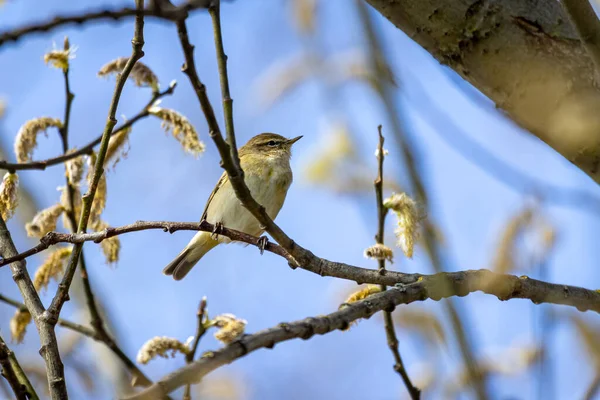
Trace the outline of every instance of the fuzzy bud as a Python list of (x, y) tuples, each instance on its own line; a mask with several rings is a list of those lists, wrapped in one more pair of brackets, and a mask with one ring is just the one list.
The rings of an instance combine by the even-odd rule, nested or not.
[(26, 224), (26, 230), (29, 237), (33, 237), (40, 238), (49, 232), (54, 231), (56, 228), (57, 220), (64, 211), (64, 207), (60, 204), (56, 204), (37, 213), (31, 222)]
[(148, 110), (151, 115), (153, 115), (162, 120), (161, 125), (166, 132), (172, 132), (173, 136), (180, 142), (184, 150), (188, 153), (196, 156), (205, 151), (205, 144), (199, 140), (197, 132), (188, 119), (176, 111), (159, 107), (155, 105)]
[(71, 255), (72, 249), (71, 247), (63, 247), (55, 250), (48, 256), (44, 262), (35, 273), (33, 281), (35, 288), (39, 291), (47, 287), (51, 279), (57, 279), (62, 273), (65, 267), (65, 263)]
[(18, 205), (18, 192), (19, 180), (17, 174), (6, 173), (0, 186), (0, 214), (5, 222), (12, 217)]
[[(113, 236), (108, 238), (101, 241), (100, 245), (104, 254), (107, 264), (114, 264), (118, 261), (121, 247), (121, 243), (118, 236)], [(106, 229), (110, 226), (105, 221), (99, 220), (92, 225), (94, 231), (98, 232)]]
[[(151, 87), (153, 92), (158, 92), (159, 88), (159, 84), (158, 79), (152, 70), (148, 66), (138, 60), (129, 74), (129, 79), (133, 80), (136, 86), (141, 87)], [(113, 74), (120, 74), (125, 67), (129, 59), (128, 57), (122, 57), (111, 61), (103, 66), (98, 73), (98, 76), (103, 77)]]
[(418, 227), (419, 229), (419, 223), (423, 218), (420, 214), (415, 201), (403, 192), (402, 194), (394, 194), (389, 198), (384, 200), (384, 207), (391, 209), (396, 214), (398, 221), (398, 225), (395, 231), (398, 241), (398, 245), (403, 251), (407, 258), (412, 258), (415, 243), (419, 236)]
[(214, 335), (216, 339), (220, 341), (225, 344), (231, 343), (241, 336), (244, 332), (247, 321), (242, 319), (238, 319), (235, 315), (231, 314), (222, 314), (215, 317), (212, 321), (216, 327), (220, 328)]
[(76, 47), (71, 47), (69, 42), (68, 37), (65, 37), (63, 46), (63, 50), (54, 49), (45, 54), (43, 59), (45, 63), (55, 68), (65, 71), (69, 69), (70, 60), (75, 58), (75, 54)]
[(386, 260), (393, 264), (393, 251), (388, 247), (382, 244), (376, 244), (364, 250), (364, 256), (367, 258), (379, 260)]
[(41, 117), (27, 121), (19, 130), (15, 142), (14, 149), (17, 160), (21, 164), (32, 160), (33, 152), (37, 145), (37, 137), (39, 133), (44, 132), (51, 127), (62, 128), (62, 122), (58, 119), (47, 117)]
[(11, 337), (14, 342), (18, 343), (22, 343), (25, 336), (28, 324), (31, 322), (32, 318), (30, 313), (26, 310), (17, 310), (13, 316), (10, 321), (10, 327)]
[(185, 344), (176, 339), (167, 337), (154, 337), (146, 342), (140, 349), (137, 356), (137, 362), (141, 364), (146, 364), (157, 356), (165, 358), (174, 357), (177, 352), (178, 352), (186, 356), (190, 350)]

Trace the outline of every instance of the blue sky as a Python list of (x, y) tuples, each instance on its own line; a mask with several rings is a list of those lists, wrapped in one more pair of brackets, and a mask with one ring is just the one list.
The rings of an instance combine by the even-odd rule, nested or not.
[[(497, 112), (492, 103), (376, 13), (372, 14), (384, 39), (386, 55), (400, 83), (398, 97), (404, 122), (417, 144), (432, 207), (429, 214), (444, 232), (447, 267), (452, 270), (490, 267), (502, 226), (523, 204), (528, 194), (500, 183), (448, 145), (457, 133), (471, 137), (506, 163), (536, 179), (564, 187), (583, 189), (600, 197), (598, 186), (553, 150)], [(292, 164), (296, 177), (277, 222), (297, 242), (323, 257), (372, 268), (376, 265), (361, 254), (372, 243), (376, 225), (374, 195), (347, 196), (310, 184), (300, 172), (313, 158), (323, 134), (323, 124), (334, 113), (348, 121), (361, 153), (375, 174), (376, 125), (388, 123), (378, 99), (362, 83), (350, 82), (339, 89), (337, 102), (332, 103), (321, 80), (310, 80), (267, 109), (261, 106), (257, 82), (274, 64), (298, 55), (305, 48), (292, 21), (288, 1), (237, 1), (223, 6), (222, 17), (238, 143), (243, 143), (258, 132), (271, 131), (290, 137), (305, 135), (295, 146)], [(196, 308), (201, 296), (208, 296), (210, 314), (229, 312), (247, 320), (249, 333), (284, 322), (334, 311), (343, 296), (354, 284), (288, 268), (283, 260), (271, 254), (260, 255), (256, 248), (233, 245), (220, 247), (210, 252), (184, 281), (175, 282), (160, 272), (189, 240), (193, 233), (166, 234), (158, 230), (123, 235), (121, 258), (116, 268), (106, 266), (99, 248), (92, 243), (84, 246), (93, 286), (108, 308), (127, 353), (133, 358), (142, 344), (152, 336), (171, 336), (184, 340), (194, 333)], [(163, 100), (163, 106), (178, 110), (192, 121), (208, 149), (198, 160), (184, 154), (176, 140), (163, 133), (157, 120), (147, 119), (134, 126), (128, 158), (108, 174), (108, 205), (103, 217), (114, 227), (140, 220), (198, 221), (207, 198), (221, 172), (216, 152), (192, 89), (180, 69), (183, 60), (174, 27), (151, 19), (146, 22), (144, 62), (156, 72), (164, 88), (174, 78), (179, 84), (174, 95)], [(109, 60), (129, 54), (133, 21), (122, 23), (100, 23), (38, 35), (0, 48), (0, 95), (7, 101), (8, 111), (0, 126), (2, 146), (9, 149), (22, 122), (41, 115), (62, 117), (64, 104), (62, 74), (43, 65), (42, 56), (66, 35), (78, 49), (72, 65), (72, 89), (76, 94), (71, 125), (71, 145), (79, 147), (102, 132), (115, 80), (98, 79), (95, 73)], [(360, 398), (393, 399), (406, 394), (394, 370), (380, 319), (372, 318), (345, 332), (280, 344), (273, 350), (258, 351), (215, 373), (219, 376), (233, 375), (244, 382), (246, 399)], [(568, 208), (548, 205), (543, 210), (558, 230), (558, 242), (549, 264), (549, 281), (595, 288), (600, 286), (594, 263), (598, 254), (594, 244), (600, 217), (576, 206)], [(478, 293), (455, 300), (465, 317), (479, 355), (534, 340), (536, 309), (530, 302), (515, 300), (506, 302)], [(552, 334), (553, 385), (558, 399), (582, 392), (594, 375), (572, 326), (560, 322)], [(321, 53), (329, 55), (359, 48), (365, 44), (355, 9), (345, 0), (320, 1), (317, 25)], [(199, 11), (188, 22), (199, 71), (218, 115), (222, 118), (217, 70), (209, 16)], [(56, 14), (99, 6), (94, 2), (37, 2), (11, 1), (0, 9), (1, 31)], [(441, 373), (452, 374), (460, 358), (452, 341), (434, 357), (415, 334), (399, 332), (401, 350), (412, 377), (417, 374), (419, 365), (435, 362), (441, 356)], [(57, 187), (65, 184), (61, 166), (19, 174), (43, 208), (58, 201)], [(534, 373), (493, 379), (494, 398), (535, 398)], [(126, 85), (117, 115), (132, 116), (149, 100), (149, 90)], [(431, 272), (425, 256), (418, 248), (414, 260), (405, 260), (398, 249), (394, 269), (412, 272)], [(142, 369), (154, 380), (184, 364), (182, 359), (153, 361)], [(396, 147), (388, 134), (386, 171), (401, 183), (402, 177)], [(24, 344), (12, 346), (23, 359), (36, 359), (38, 339), (32, 326)], [(61, 152), (57, 135), (42, 138), (34, 158), (48, 158)], [(16, 217), (8, 224), (20, 251), (33, 245)], [(8, 268), (0, 269), (0, 292), (19, 298)], [(440, 303), (429, 301), (411, 306), (429, 310), (442, 318), (451, 338)], [(0, 305), (0, 331), (7, 338), (11, 307)], [(209, 333), (201, 343), (201, 352), (221, 346)], [(70, 303), (64, 315), (76, 318), (76, 308)], [(43, 258), (36, 256), (29, 261), (30, 273)], [(104, 399), (112, 393), (106, 386), (96, 396)], [(393, 223), (390, 218), (386, 233), (392, 239)], [(124, 2), (102, 2), (117, 7)]]

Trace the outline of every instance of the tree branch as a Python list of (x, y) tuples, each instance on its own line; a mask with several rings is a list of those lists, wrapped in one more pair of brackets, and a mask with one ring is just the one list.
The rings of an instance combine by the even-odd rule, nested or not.
[[(11, 163), (0, 160), (0, 169), (11, 171), (22, 170), (44, 170), (49, 166), (58, 165), (82, 155), (86, 155), (91, 153), (94, 147), (101, 143), (103, 135), (100, 135), (89, 143), (73, 152), (45, 160), (22, 163)], [(161, 92), (153, 93), (152, 97), (141, 111), (123, 124), (113, 129), (109, 136), (111, 136), (122, 130), (129, 128), (138, 121), (150, 115), (148, 109), (158, 100), (166, 95), (170, 95), (174, 92), (175, 86), (170, 84), (169, 88)]]
[[(600, 163), (598, 156), (597, 112), (600, 96), (595, 63), (578, 36), (576, 28), (558, 0), (529, 1), (515, 0), (489, 1), (435, 0), (408, 0), (391, 2), (387, 0), (367, 0), (378, 12), (420, 45), (441, 63), (452, 69), (486, 96), (513, 121), (534, 135), (574, 164), (598, 183), (600, 182)], [(597, 22), (593, 22), (594, 42), (597, 43), (596, 28)], [(586, 18), (597, 18), (591, 12)]]
[[(44, 307), (35, 288), (26, 268), (26, 264), (24, 260), (11, 263), (12, 276), (20, 291), (28, 311), (32, 316), (39, 334), (41, 347), (40, 354), (45, 360), (49, 390), (52, 399), (66, 400), (68, 396), (64, 376), (64, 367), (59, 354), (58, 345), (54, 329), (54, 324), (50, 323), (47, 318), (48, 313)], [(17, 254), (17, 251), (4, 221), (0, 215), (0, 253), (4, 257), (11, 257)]]
[(32, 385), (20, 365), (14, 353), (8, 347), (2, 337), (0, 337), (0, 365), (2, 368), (2, 374), (11, 386), (17, 400), (38, 400), (39, 398)]
[[(115, 116), (122, 91), (126, 81), (137, 60), (143, 57), (143, 47), (144, 43), (143, 28), (144, 24), (143, 13), (139, 11), (143, 10), (143, 0), (136, 0), (136, 7), (138, 11), (135, 19), (135, 31), (132, 43), (132, 53), (123, 70), (118, 76), (114, 92), (109, 109), (106, 125), (103, 133), (91, 183), (87, 193), (83, 196), (82, 205), (82, 209), (79, 221), (78, 230), (81, 233), (86, 231), (92, 205), (99, 180), (104, 171), (104, 163), (110, 136), (117, 122)], [(82, 249), (83, 242), (74, 245), (62, 280), (59, 285), (57, 292), (48, 310), (50, 320), (56, 323), (63, 305), (68, 298), (68, 291), (74, 275)]]
[[(206, 328), (204, 324), (205, 314), (206, 316), (207, 298), (203, 297), (199, 305), (197, 315), (197, 326), (196, 331), (192, 345), (190, 351), (186, 354), (185, 358), (186, 364), (191, 364), (193, 361), (201, 338), (206, 332)], [(191, 400), (191, 384), (186, 385), (183, 397), (183, 400)]]
[[(296, 266), (316, 274), (354, 281), (358, 284), (368, 283), (392, 286), (398, 284), (408, 285), (417, 282), (425, 282), (429, 297), (435, 300), (452, 296), (465, 296), (473, 292), (480, 291), (497, 297), (501, 300), (521, 298), (530, 300), (536, 304), (547, 303), (574, 307), (581, 311), (594, 311), (600, 313), (600, 292), (574, 286), (550, 283), (523, 276), (517, 276), (496, 273), (488, 270), (469, 270), (454, 272), (442, 272), (430, 275), (414, 273), (403, 273), (386, 270), (383, 274), (376, 270), (364, 268), (319, 258), (312, 263)], [(213, 232), (215, 227), (206, 221), (196, 222), (139, 221), (132, 224), (92, 233), (70, 234), (51, 232), (42, 238), (40, 245), (16, 256), (2, 260), (1, 264), (20, 262), (25, 258), (57, 243), (66, 243), (81, 244), (87, 241), (100, 242), (109, 237), (142, 230), (159, 229), (171, 233), (182, 230)], [(224, 227), (219, 234), (236, 241), (258, 246), (260, 238)], [(285, 258), (291, 263), (295, 262), (284, 248), (274, 243), (267, 243), (265, 250)]]
[[(166, 232), (173, 233), (182, 230), (214, 232), (214, 226), (206, 221), (196, 222), (141, 221), (135, 223), (115, 228), (111, 227), (101, 231), (90, 233), (71, 234), (55, 232), (50, 232), (40, 239), (40, 243), (32, 248), (24, 252), (11, 257), (0, 259), (0, 267), (18, 261), (20, 261), (45, 250), (51, 246), (58, 243), (65, 243), (80, 244), (90, 240), (98, 243), (105, 239), (115, 236), (138, 231), (154, 229), (160, 229)], [(233, 240), (243, 242), (254, 245), (258, 245), (258, 238), (251, 235), (224, 227), (221, 235), (229, 237)], [(286, 258), (290, 262), (294, 261), (283, 248), (273, 243), (269, 243), (264, 249), (268, 251)]]
[(278, 343), (298, 338), (307, 340), (316, 334), (322, 335), (336, 330), (347, 329), (350, 323), (361, 318), (368, 318), (378, 311), (386, 310), (391, 311), (399, 304), (408, 304), (415, 301), (423, 301), (426, 297), (426, 291), (421, 282), (400, 288), (396, 287), (381, 293), (370, 296), (366, 299), (346, 306), (340, 310), (325, 316), (314, 317), (290, 323), (281, 323), (275, 327), (261, 331), (251, 335), (246, 335), (222, 349), (212, 352), (207, 352), (199, 360), (168, 375), (144, 391), (126, 398), (132, 400), (148, 400), (169, 393), (186, 384), (200, 382), (203, 377), (218, 368), (261, 348), (271, 349)]
[(600, 373), (596, 372), (596, 373), (592, 381), (586, 390), (586, 391), (583, 397), (584, 400), (593, 400), (596, 396), (600, 388)]
[[(118, 21), (125, 18), (134, 17), (136, 14), (136, 8), (126, 8), (111, 10), (110, 9), (93, 11), (75, 15), (57, 16), (45, 21), (38, 22), (9, 31), (0, 33), (0, 46), (10, 42), (15, 42), (28, 34), (48, 32), (62, 26), (74, 24), (80, 25), (95, 21), (104, 20), (109, 20)], [(194, 10), (208, 7), (210, 2), (206, 0), (200, 1), (188, 1), (179, 7), (167, 8), (152, 8), (144, 9), (142, 12), (144, 17), (152, 17), (163, 20), (174, 21), (186, 16), (189, 12)]]
[(594, 63), (596, 70), (596, 83), (600, 82), (600, 22), (589, 0), (560, 0), (572, 23), (577, 31), (583, 45)]
[[(391, 311), (383, 311), (384, 320), (384, 324), (388, 347), (392, 353), (395, 361), (394, 369), (400, 376), (412, 400), (419, 400), (421, 392), (412, 383), (405, 368), (399, 349), (399, 345), (394, 326)], [(384, 145), (384, 138), (382, 132), (382, 126), (378, 125), (378, 135), (379, 139), (377, 148), (378, 174), (374, 182), (377, 206), (377, 220), (378, 226), (377, 233), (375, 237), (378, 244), (384, 245), (384, 233), (385, 221), (388, 210), (383, 204), (383, 166), (385, 157), (383, 143)], [(378, 269), (380, 273), (385, 273), (386, 269), (385, 265), (386, 261), (385, 258), (379, 258), (378, 261), (379, 268)], [(380, 285), (382, 291), (387, 291), (387, 285)]]
[(229, 144), (233, 164), (237, 170), (242, 172), (243, 178), (243, 171), (240, 165), (234, 129), (233, 110), (233, 101), (230, 95), (229, 86), (229, 82), (227, 70), (227, 56), (224, 51), (220, 15), (220, 0), (214, 0), (208, 10), (211, 16), (213, 27), (213, 33), (215, 44), (216, 56), (219, 73), (225, 122), (227, 143)]
[[(94, 330), (83, 325), (79, 324), (63, 319), (59, 319), (57, 325), (64, 327), (82, 334), (88, 337), (97, 341), (100, 341)], [(0, 294), (0, 301), (12, 306), (18, 309), (23, 311), (27, 311), (27, 307), (22, 303), (10, 298)]]
[[(123, 363), (132, 375), (134, 377), (133, 381), (142, 386), (148, 386), (152, 383), (129, 357), (125, 353), (116, 342), (114, 338), (107, 331), (105, 322), (101, 315), (96, 302), (87, 270), (87, 265), (82, 248), (79, 263), (80, 270), (86, 303), (90, 316), (90, 322), (94, 332), (95, 339), (105, 344)], [(66, 155), (69, 149), (69, 125), (71, 106), (75, 95), (70, 91), (69, 78), (69, 68), (67, 67), (63, 72), (65, 87), (66, 100), (64, 121), (63, 126), (60, 130), (63, 147), (63, 153)], [(75, 201), (75, 190), (66, 173), (66, 186), (68, 193), (68, 208), (66, 212), (72, 234), (77, 232), (77, 222), (73, 205)], [(147, 110), (161, 95), (160, 93), (154, 93), (151, 100), (146, 106), (143, 111), (148, 115)], [(169, 89), (162, 93), (166, 93), (173, 90), (174, 86), (169, 86)], [(68, 43), (65, 43), (65, 51), (68, 50)], [(119, 131), (117, 128), (113, 133)]]
[[(288, 255), (287, 257), (290, 267), (295, 268), (299, 266), (322, 275), (330, 275), (338, 266), (344, 264), (326, 262), (326, 260), (316, 257), (313, 253), (294, 242), (267, 214), (265, 208), (254, 199), (245, 183), (243, 170), (235, 165), (230, 149), (230, 145), (224, 140), (212, 106), (206, 92), (206, 88), (198, 76), (194, 59), (194, 46), (190, 43), (185, 20), (183, 19), (176, 22), (179, 37), (185, 60), (182, 70), (188, 77), (197, 97), (209, 128), (209, 134), (218, 149), (221, 159), (221, 165), (227, 173), (237, 198), (242, 204), (259, 222), (261, 226), (272, 236)], [(224, 65), (226, 55), (217, 49), (217, 58), (221, 58), (218, 65)], [(221, 75), (220, 80), (225, 88), (228, 84), (228, 77)], [(215, 29), (215, 35), (221, 35), (220, 29)], [(216, 37), (216, 43), (222, 43), (222, 38)], [(224, 111), (228, 113), (232, 112), (231, 106)], [(220, 74), (227, 72), (224, 68), (220, 68)], [(230, 136), (234, 138), (234, 132), (230, 131)], [(357, 282), (361, 279), (357, 277)]]

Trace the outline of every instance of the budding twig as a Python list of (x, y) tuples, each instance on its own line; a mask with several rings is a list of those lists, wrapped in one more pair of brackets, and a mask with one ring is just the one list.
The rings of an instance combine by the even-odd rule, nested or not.
[[(151, 382), (128, 356), (124, 352), (118, 345), (115, 340), (108, 332), (106, 328), (106, 324), (98, 308), (94, 293), (92, 289), (84, 253), (82, 248), (79, 261), (79, 265), (86, 303), (90, 316), (91, 325), (94, 332), (94, 337), (99, 341), (105, 344), (121, 361), (140, 384), (149, 385)], [(65, 85), (65, 110), (63, 122), (60, 132), (63, 149), (63, 154), (67, 155), (69, 151), (69, 129), (72, 104), (75, 95), (70, 91), (69, 70), (68, 63), (63, 70), (63, 74)], [(77, 229), (76, 208), (73, 206), (77, 200), (75, 197), (78, 192), (75, 187), (76, 183), (70, 181), (67, 169), (66, 178), (67, 201), (68, 205), (67, 209), (65, 210), (70, 227), (71, 233), (76, 233)], [(156, 98), (173, 90), (171, 86), (165, 92), (161, 93), (153, 92), (152, 100), (156, 101)], [(65, 51), (68, 51), (68, 40), (65, 39)], [(148, 112), (148, 106), (142, 111), (143, 112)], [(118, 132), (120, 130), (115, 130), (111, 134)], [(66, 163), (64, 168), (69, 168)]]
[[(113, 10), (107, 9), (73, 15), (60, 16), (56, 16), (46, 21), (41, 21), (6, 32), (0, 33), (0, 47), (8, 42), (15, 42), (25, 36), (36, 33), (48, 32), (57, 28), (67, 25), (75, 24), (80, 25), (90, 22), (102, 20), (109, 20), (116, 21), (136, 16), (138, 12), (135, 8), (125, 7), (125, 8)], [(211, 0), (197, 0), (185, 2), (181, 7), (166, 8), (152, 7), (141, 10), (144, 17), (152, 17), (164, 20), (175, 21), (187, 17), (190, 11), (206, 8), (209, 4)]]
[[(197, 313), (197, 326), (196, 331), (192, 345), (190, 351), (186, 355), (185, 359), (187, 364), (189, 364), (193, 362), (200, 340), (206, 332), (206, 328), (204, 323), (206, 312), (207, 302), (207, 298), (203, 297), (200, 302)], [(191, 400), (191, 384), (186, 385), (183, 397), (183, 400)]]
[(15, 355), (8, 347), (2, 337), (0, 337), (0, 366), (2, 369), (2, 374), (8, 382), (13, 390), (16, 400), (39, 400), (38, 396), (29, 380), (25, 374)]
[[(11, 163), (0, 160), (0, 169), (9, 171), (24, 170), (45, 170), (47, 167), (61, 164), (80, 156), (90, 154), (97, 145), (101, 143), (103, 135), (100, 135), (89, 143), (74, 151), (49, 159), (37, 161), (32, 161), (24, 163)], [(121, 131), (129, 128), (142, 119), (146, 118), (150, 115), (149, 110), (155, 102), (165, 96), (170, 95), (174, 92), (175, 85), (170, 85), (167, 89), (158, 93), (154, 93), (152, 97), (140, 112), (121, 125), (114, 128), (110, 134), (110, 138)]]
[[(394, 326), (391, 311), (385, 310), (383, 313), (384, 319), (384, 323), (388, 346), (392, 352), (395, 362), (394, 369), (400, 376), (412, 400), (419, 400), (421, 392), (412, 383), (405, 368), (404, 363), (399, 350), (399, 345)], [(377, 146), (378, 173), (374, 183), (376, 195), (377, 207), (377, 217), (378, 227), (376, 237), (376, 242), (381, 245), (384, 245), (384, 234), (385, 220), (388, 210), (383, 204), (383, 167), (385, 155), (383, 146), (384, 142), (384, 137), (382, 133), (382, 126), (378, 125), (378, 148)], [(380, 258), (378, 261), (380, 273), (385, 273), (385, 258)], [(380, 289), (386, 292), (387, 286), (382, 284)]]
[[(395, 138), (401, 153), (408, 178), (408, 187), (414, 190), (417, 201), (427, 208), (427, 194), (418, 169), (414, 153), (414, 147), (402, 126), (397, 106), (390, 82), (385, 79), (390, 68), (386, 65), (380, 40), (375, 31), (372, 20), (368, 13), (367, 5), (363, 2), (356, 0), (360, 18), (365, 31), (374, 79), (372, 80), (375, 91), (382, 101), (386, 112), (389, 116)], [(488, 398), (485, 378), (478, 366), (473, 353), (472, 345), (465, 331), (464, 325), (457, 309), (452, 301), (448, 300), (443, 304), (449, 317), (451, 325), (456, 336), (464, 363), (473, 383), (475, 394), (479, 400), (484, 400)], [(424, 224), (424, 247), (434, 269), (439, 275), (444, 269), (440, 253), (431, 224)], [(453, 282), (449, 281), (445, 283), (447, 291), (452, 291)]]

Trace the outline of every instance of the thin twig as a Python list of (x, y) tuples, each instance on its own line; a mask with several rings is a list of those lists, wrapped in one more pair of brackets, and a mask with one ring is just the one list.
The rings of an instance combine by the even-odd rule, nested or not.
[[(193, 361), (201, 338), (206, 332), (205, 320), (207, 303), (207, 298), (203, 297), (199, 305), (197, 313), (197, 326), (196, 331), (192, 345), (191, 349), (186, 355), (185, 359), (187, 364), (191, 364)], [(186, 385), (183, 397), (183, 400), (191, 400), (191, 384)]]
[[(323, 259), (316, 257), (313, 253), (299, 245), (286, 234), (270, 217), (266, 212), (265, 208), (254, 199), (245, 183), (243, 170), (233, 160), (231, 146), (224, 140), (212, 106), (206, 92), (206, 88), (198, 76), (194, 59), (194, 46), (190, 43), (185, 18), (176, 22), (179, 37), (185, 60), (182, 70), (188, 77), (197, 97), (209, 128), (209, 134), (218, 149), (221, 160), (221, 165), (225, 170), (237, 197), (246, 209), (258, 220), (260, 224), (277, 242), (287, 253), (290, 267), (295, 268), (302, 266), (308, 268), (321, 275), (326, 275), (328, 266)], [(224, 74), (227, 69), (220, 67), (220, 77), (223, 87), (228, 87), (228, 78)], [(223, 51), (217, 50), (218, 65), (224, 66), (226, 62), (226, 57)], [(215, 42), (222, 45), (222, 38), (216, 37)], [(224, 111), (228, 114), (232, 112), (232, 108), (228, 106)], [(221, 29), (214, 29), (215, 35), (221, 35)], [(234, 140), (233, 128), (228, 134)], [(230, 104), (225, 97), (224, 104)]]
[[(123, 363), (132, 375), (136, 383), (146, 386), (152, 383), (137, 366), (125, 353), (118, 345), (115, 340), (107, 331), (105, 322), (101, 315), (96, 302), (87, 270), (87, 263), (82, 249), (79, 261), (79, 265), (86, 303), (90, 316), (91, 325), (94, 331), (94, 338), (104, 343)], [(75, 95), (70, 91), (69, 76), (69, 69), (67, 66), (63, 71), (65, 86), (65, 114), (62, 127), (60, 130), (63, 148), (63, 153), (67, 155), (69, 148), (69, 126), (72, 103)], [(77, 229), (77, 222), (74, 209), (76, 191), (74, 185), (69, 179), (68, 174), (66, 174), (66, 184), (68, 199), (68, 206), (66, 213), (70, 226), (71, 233), (76, 233)], [(154, 93), (151, 100), (144, 109), (146, 113), (150, 105), (154, 103), (161, 94)], [(65, 51), (68, 50), (68, 43), (65, 41)], [(164, 93), (172, 90), (172, 86), (170, 86)]]
[(562, 5), (578, 33), (583, 45), (588, 53), (594, 64), (596, 69), (596, 81), (600, 83), (600, 21), (589, 0), (561, 0)]
[[(388, 70), (380, 42), (375, 30), (366, 5), (362, 0), (356, 0), (360, 17), (364, 27), (368, 42), (371, 62), (375, 77), (373, 84), (376, 92), (381, 99), (390, 120), (397, 144), (399, 145), (405, 167), (408, 173), (408, 187), (413, 188), (419, 202), (427, 209), (428, 205), (428, 198), (418, 170), (410, 141), (403, 129), (398, 113), (391, 85), (385, 79)], [(451, 325), (458, 341), (460, 351), (472, 382), (478, 399), (483, 400), (487, 399), (486, 377), (477, 364), (469, 338), (465, 332), (464, 324), (453, 301), (450, 299), (443, 304), (450, 319)], [(423, 235), (424, 248), (436, 273), (442, 273), (444, 269), (434, 231), (430, 224), (424, 224)], [(450, 286), (453, 282), (447, 282), (446, 285)], [(452, 291), (451, 286), (447, 290)]]
[(235, 135), (233, 115), (233, 100), (230, 95), (228, 74), (227, 71), (227, 56), (224, 51), (224, 47), (221, 26), (220, 12), (221, 0), (214, 0), (208, 9), (213, 25), (213, 34), (215, 43), (216, 55), (219, 73), (225, 123), (227, 141), (230, 147), (231, 157), (234, 165), (238, 170), (242, 171), (240, 165)]
[[(58, 165), (82, 155), (89, 155), (97, 145), (101, 143), (103, 135), (100, 135), (89, 143), (73, 152), (45, 160), (36, 161), (32, 161), (24, 163), (11, 163), (0, 160), (0, 169), (11, 171), (22, 170), (44, 170), (50, 166)], [(150, 115), (148, 109), (158, 100), (166, 95), (170, 95), (174, 92), (175, 86), (171, 84), (168, 89), (157, 93), (153, 93), (152, 97), (150, 100), (139, 113), (121, 125), (113, 129), (109, 136), (111, 136), (134, 125), (138, 121)]]
[[(388, 346), (393, 355), (395, 362), (394, 369), (400, 376), (412, 400), (419, 400), (421, 392), (412, 383), (405, 368), (399, 349), (399, 345), (392, 317), (392, 312), (388, 311), (383, 311), (385, 329)], [(382, 132), (382, 126), (378, 125), (378, 135), (379, 139), (377, 148), (378, 174), (374, 182), (377, 205), (377, 223), (378, 227), (375, 241), (379, 244), (384, 245), (384, 232), (385, 220), (388, 210), (383, 204), (383, 167), (385, 155), (384, 152), (384, 138)], [(380, 273), (385, 273), (386, 269), (385, 265), (386, 261), (383, 257), (378, 260), (379, 267), (378, 269)], [(382, 291), (387, 291), (387, 285), (380, 285)]]
[[(60, 318), (57, 324), (58, 325), (71, 330), (77, 332), (94, 340), (101, 342), (101, 339), (97, 335), (94, 330), (86, 326), (67, 320)], [(13, 299), (0, 294), (0, 301), (12, 306), (22, 311), (28, 311), (24, 304), (17, 301)]]
[[(118, 76), (114, 92), (109, 109), (106, 125), (103, 133), (91, 183), (86, 194), (83, 196), (82, 205), (82, 209), (79, 221), (78, 232), (85, 232), (89, 221), (90, 212), (100, 177), (104, 172), (104, 163), (110, 136), (117, 122), (115, 117), (122, 91), (128, 77), (135, 64), (144, 54), (142, 49), (144, 44), (143, 31), (144, 20), (143, 19), (143, 13), (138, 12), (135, 19), (135, 30), (134, 37), (132, 41), (132, 54), (120, 75)], [(60, 283), (56, 294), (48, 310), (49, 316), (53, 321), (57, 321), (63, 305), (68, 298), (68, 291), (74, 275), (82, 249), (82, 243), (74, 245), (67, 265), (63, 279)], [(136, 0), (136, 7), (139, 11), (143, 9), (143, 0)]]
[[(555, 391), (554, 388), (554, 379), (553, 366), (552, 362), (553, 358), (550, 353), (550, 346), (553, 327), (555, 318), (549, 307), (543, 306), (536, 310), (533, 314), (537, 323), (534, 327), (534, 331), (539, 347), (538, 369), (537, 396), (538, 400), (553, 400)], [(548, 277), (549, 267), (545, 256), (538, 264), (536, 269), (541, 280), (546, 280)]]
[[(194, 46), (190, 43), (185, 19), (177, 22), (178, 33), (185, 59), (182, 70), (188, 77), (195, 91), (209, 128), (209, 134), (217, 147), (221, 158), (221, 166), (225, 169), (237, 197), (242, 203), (254, 216), (271, 236), (300, 263), (307, 258), (307, 254), (300, 254), (302, 250), (306, 253), (307, 251), (301, 248), (279, 228), (267, 214), (265, 208), (254, 199), (244, 181), (244, 175), (242, 169), (236, 166), (231, 154), (230, 145), (224, 140), (212, 106), (206, 92), (206, 88), (197, 75), (194, 58)], [(227, 81), (227, 77), (219, 76), (222, 82)], [(224, 53), (217, 52), (218, 57), (225, 57)], [(220, 30), (216, 30), (215, 34), (220, 34)], [(234, 133), (230, 132), (231, 137), (234, 137)], [(225, 63), (222, 59), (219, 63)], [(219, 42), (220, 38), (215, 40)]]
[[(115, 353), (118, 358), (123, 362), (134, 378), (134, 382), (142, 386), (147, 386), (153, 382), (144, 375), (142, 371), (126, 356), (122, 350), (111, 341), (107, 341), (105, 337), (98, 334), (96, 330), (91, 328), (59, 317), (57, 325), (81, 334), (100, 343), (102, 343)], [(27, 310), (24, 304), (0, 294), (0, 301), (10, 305), (20, 310)]]
[[(68, 398), (64, 373), (64, 366), (61, 360), (54, 328), (54, 324), (47, 319), (48, 312), (44, 307), (35, 288), (27, 270), (25, 261), (22, 260), (11, 263), (11, 267), (13, 279), (16, 283), (24, 300), (27, 310), (31, 315), (39, 334), (41, 347), (40, 354), (44, 359), (46, 366), (46, 370), (50, 395), (51, 399), (65, 400)], [(4, 221), (0, 214), (0, 254), (4, 257), (11, 257), (17, 254), (17, 251)]]
[[(110, 20), (117, 21), (125, 18), (134, 17), (136, 14), (136, 9), (127, 7), (120, 9), (112, 10), (108, 9), (89, 12), (85, 12), (81, 14), (61, 16), (56, 16), (46, 21), (38, 22), (9, 31), (0, 33), (0, 47), (8, 42), (15, 42), (25, 36), (34, 33), (39, 33), (48, 32), (59, 27), (72, 24), (81, 25), (90, 22), (102, 20)], [(142, 12), (145, 17), (152, 17), (164, 20), (173, 21), (183, 18), (191, 11), (199, 9), (206, 8), (210, 2), (210, 0), (188, 1), (179, 7), (169, 8), (152, 8), (144, 9)]]
[[(51, 232), (42, 237), (39, 244), (23, 252), (12, 257), (0, 258), (0, 267), (25, 259), (33, 255), (41, 252), (58, 243), (66, 243), (79, 244), (88, 241), (100, 242), (111, 237), (137, 231), (159, 229), (171, 233), (183, 230), (213, 232), (214, 226), (206, 221), (196, 222), (143, 221), (137, 221), (135, 223), (115, 228), (111, 227), (101, 231), (89, 233), (70, 234), (57, 232)], [(258, 245), (258, 238), (251, 235), (224, 227), (222, 234), (234, 240), (254, 245)], [(266, 245), (265, 250), (281, 256), (287, 259), (290, 263), (294, 261), (282, 247), (272, 243)]]
[(598, 393), (600, 389), (600, 372), (597, 372), (589, 386), (586, 390), (586, 392), (583, 397), (584, 400), (592, 400), (597, 397), (596, 396)]
[(2, 374), (11, 387), (17, 400), (40, 400), (36, 392), (19, 363), (14, 353), (10, 350), (1, 336), (0, 337), (0, 365), (2, 368)]

